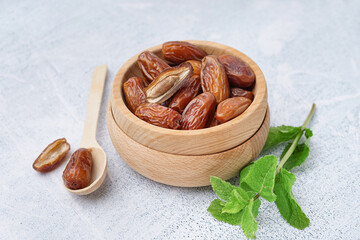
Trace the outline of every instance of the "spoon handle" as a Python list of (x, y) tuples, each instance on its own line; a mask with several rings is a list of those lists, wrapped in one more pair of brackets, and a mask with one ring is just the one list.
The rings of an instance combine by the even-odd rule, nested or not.
[(96, 143), (96, 134), (98, 119), (102, 98), (105, 80), (106, 80), (107, 65), (100, 65), (95, 68), (93, 75), (90, 91), (87, 109), (86, 112), (86, 117), (84, 127), (83, 135), (80, 146), (87, 146)]

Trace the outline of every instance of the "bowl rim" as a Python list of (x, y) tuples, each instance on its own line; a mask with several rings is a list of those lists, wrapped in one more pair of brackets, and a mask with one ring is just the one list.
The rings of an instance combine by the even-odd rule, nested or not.
[[(122, 85), (126, 80), (125, 77), (128, 72), (134, 64), (137, 64), (138, 55), (144, 51), (150, 51), (156, 54), (161, 50), (162, 44), (157, 45), (144, 50), (138, 53), (125, 62), (118, 71), (114, 80), (111, 92), (111, 104), (115, 117), (116, 122), (123, 131), (127, 133), (127, 132), (122, 125), (123, 122), (116, 118), (117, 113), (129, 123), (130, 121), (132, 127), (140, 128), (144, 131), (155, 133), (158, 135), (170, 135), (173, 137), (191, 137), (195, 138), (203, 136), (205, 134), (215, 134), (227, 131), (239, 125), (239, 123), (244, 123), (254, 112), (258, 112), (261, 117), (261, 123), (266, 113), (267, 105), (267, 88), (264, 76), (257, 64), (245, 54), (238, 50), (220, 43), (200, 40), (184, 40), (202, 48), (202, 44), (208, 46), (213, 49), (217, 48), (229, 52), (249, 64), (255, 73), (256, 79), (255, 85), (252, 91), (254, 94), (254, 99), (250, 106), (239, 116), (227, 122), (217, 126), (195, 130), (180, 130), (168, 129), (156, 126), (155, 126), (140, 119), (128, 109), (124, 100)], [(234, 146), (238, 145), (250, 138), (257, 130), (257, 128), (248, 133), (246, 138), (239, 140)], [(209, 55), (213, 55), (213, 51), (207, 50), (206, 51)]]

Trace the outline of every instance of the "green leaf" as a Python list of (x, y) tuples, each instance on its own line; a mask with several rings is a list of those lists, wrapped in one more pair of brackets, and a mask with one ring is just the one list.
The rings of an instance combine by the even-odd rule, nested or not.
[(243, 182), (244, 177), (249, 173), (251, 167), (253, 166), (254, 162), (253, 162), (247, 166), (240, 171), (240, 183)]
[[(303, 143), (304, 144), (298, 144), (295, 149), (294, 151), (286, 162), (283, 167), (284, 168), (290, 171), (292, 169), (295, 167), (300, 166), (306, 159), (309, 155), (310, 150), (307, 144)], [(281, 159), (284, 156), (290, 147), (291, 145), (291, 143), (289, 143), (285, 148), (281, 155)]]
[(249, 202), (252, 195), (248, 194), (244, 189), (240, 188), (236, 189), (234, 189), (231, 194), (230, 201), (226, 203), (223, 209), (222, 210), (223, 214), (224, 212), (228, 213), (232, 213), (232, 214), (240, 212)]
[(211, 213), (214, 218), (220, 221), (223, 221), (233, 225), (239, 225), (241, 222), (241, 214), (239, 213), (235, 214), (223, 213), (222, 211), (226, 203), (227, 202), (222, 201), (219, 199), (214, 199), (208, 208), (207, 211)]
[(305, 137), (308, 139), (312, 137), (313, 135), (313, 133), (311, 129), (307, 128), (305, 130)]
[(252, 209), (254, 217), (257, 217), (259, 208), (261, 204), (261, 203), (260, 199), (258, 199), (254, 201), (253, 209)]
[(251, 163), (240, 171), (240, 187), (249, 192), (253, 191), (243, 180), (246, 175), (247, 175), (250, 170), (250, 169), (253, 164), (254, 163)]
[(265, 144), (262, 150), (266, 150), (282, 142), (288, 141), (294, 139), (299, 132), (301, 131), (301, 127), (297, 127), (287, 126), (281, 125), (283, 126), (274, 127), (270, 127), (267, 139)]
[(259, 203), (255, 203), (257, 204), (255, 206), (253, 199), (251, 199), (248, 205), (240, 212), (241, 214), (241, 220), (240, 224), (244, 233), (247, 238), (255, 239), (256, 237), (256, 233), (258, 226), (258, 224), (256, 220), (255, 219), (256, 216), (253, 214), (258, 212)]
[(305, 130), (305, 138), (306, 136), (305, 144), (308, 145), (309, 145), (310, 139), (313, 135), (313, 134), (312, 130), (311, 130), (307, 128)]
[(231, 196), (232, 191), (238, 187), (235, 186), (217, 177), (213, 176), (210, 177), (210, 182), (214, 191), (215, 191), (220, 198), (226, 201), (229, 201)]
[(299, 229), (303, 229), (309, 226), (310, 221), (305, 214), (301, 209), (293, 195), (292, 191), (292, 187), (296, 179), (294, 174), (290, 173), (286, 169), (282, 168), (276, 176), (275, 186), (274, 191), (277, 197), (275, 203), (284, 219), (292, 226)]
[(277, 196), (273, 192), (275, 177), (278, 160), (276, 156), (272, 155), (268, 155), (258, 159), (252, 164), (249, 169), (245, 171), (246, 175), (244, 175), (242, 179), (242, 183), (241, 187), (245, 183), (254, 191), (259, 193), (262, 197), (271, 202), (275, 200)]

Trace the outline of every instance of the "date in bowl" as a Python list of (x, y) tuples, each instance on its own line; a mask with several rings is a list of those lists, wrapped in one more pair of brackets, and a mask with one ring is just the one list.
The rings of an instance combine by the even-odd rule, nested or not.
[[(256, 81), (252, 91), (254, 95), (254, 99), (250, 106), (239, 116), (218, 126), (196, 130), (175, 130), (158, 127), (141, 120), (128, 109), (122, 89), (122, 84), (131, 77), (144, 77), (137, 65), (138, 54), (131, 58), (121, 67), (116, 76), (113, 83), (109, 105), (107, 109), (107, 124), (110, 137), (115, 148), (124, 161), (133, 169), (144, 176), (158, 182), (169, 185), (187, 187), (205, 186), (210, 184), (210, 176), (216, 176), (226, 180), (235, 176), (239, 171), (243, 167), (258, 156), (266, 140), (269, 128), (270, 119), (268, 106), (266, 81), (260, 69), (254, 61), (241, 52), (228, 46), (214, 42), (193, 40), (189, 42), (201, 48), (208, 54), (214, 55), (229, 54), (237, 57), (246, 62), (255, 73)], [(161, 57), (162, 44), (146, 49)]]

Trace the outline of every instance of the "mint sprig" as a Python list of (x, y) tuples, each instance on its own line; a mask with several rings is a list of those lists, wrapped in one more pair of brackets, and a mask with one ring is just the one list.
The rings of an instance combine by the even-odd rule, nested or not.
[[(280, 143), (292, 140), (294, 141), (288, 144), (282, 153), (280, 163), (275, 155), (268, 155), (260, 158), (241, 170), (240, 175), (240, 186), (235, 186), (217, 177), (211, 177), (211, 184), (213, 189), (222, 200), (218, 199), (214, 199), (207, 210), (218, 220), (226, 222), (235, 225), (240, 225), (246, 237), (251, 238), (256, 238), (256, 233), (258, 226), (256, 218), (260, 204), (260, 196), (270, 202), (274, 201), (284, 219), (292, 226), (299, 229), (304, 229), (309, 225), (310, 221), (300, 207), (295, 198), (292, 192), (292, 187), (296, 179), (294, 174), (289, 171), (303, 163), (310, 153), (309, 142), (313, 134), (307, 127), (315, 111), (315, 103), (312, 108), (303, 125), (299, 127), (286, 126), (272, 127), (270, 128), (267, 140), (263, 150), (266, 150)], [(298, 142), (304, 134), (306, 139), (301, 143)]]

